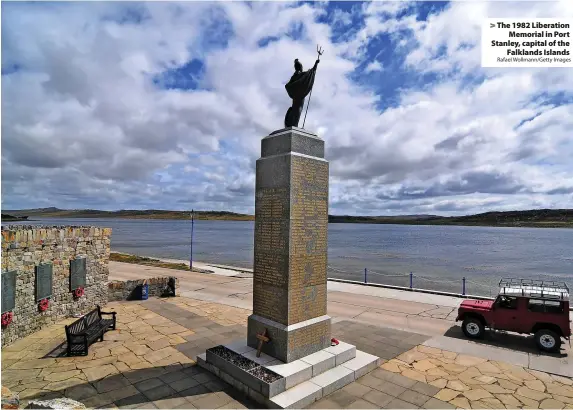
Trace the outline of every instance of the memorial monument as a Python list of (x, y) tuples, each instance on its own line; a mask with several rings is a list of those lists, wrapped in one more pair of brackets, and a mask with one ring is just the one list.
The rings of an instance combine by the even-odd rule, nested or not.
[(272, 132), (261, 140), (261, 158), (257, 160), (256, 168), (253, 298), (253, 313), (248, 319), (247, 340), (213, 348), (198, 357), (198, 363), (262, 404), (276, 408), (303, 407), (351, 382), (377, 367), (379, 359), (343, 342), (334, 345), (331, 340), (331, 320), (327, 313), (327, 249), (329, 164), (324, 157), (324, 141), (315, 134), (298, 127), (306, 95), (311, 94), (322, 50), (318, 48), (318, 58), (313, 68), (304, 72), (301, 62), (295, 59), (295, 72), (285, 87), (293, 102), (285, 116), (285, 128)]

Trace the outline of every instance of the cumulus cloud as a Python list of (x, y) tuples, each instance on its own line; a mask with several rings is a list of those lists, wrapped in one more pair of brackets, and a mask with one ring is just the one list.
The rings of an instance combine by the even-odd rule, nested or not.
[(383, 70), (382, 64), (378, 61), (373, 61), (368, 63), (364, 71), (367, 73), (369, 73)]
[(481, 211), (573, 206), (573, 102), (573, 71), (556, 69), (483, 69), (480, 65), (480, 23), (486, 17), (573, 17), (572, 1), (536, 2), (454, 2), (433, 8), (425, 2), (319, 3), (252, 2), (124, 3), (3, 3), (2, 24), (2, 207), (9, 208), (56, 206), (67, 208), (130, 208), (213, 209), (254, 212), (254, 164), (259, 155), (260, 139), (281, 126), (289, 101), (283, 86), (292, 73), (293, 58), (299, 58), (307, 69), (315, 62), (317, 42), (326, 50), (319, 67), (306, 126), (325, 139), (331, 167), (331, 213), (354, 214), (470, 213)]

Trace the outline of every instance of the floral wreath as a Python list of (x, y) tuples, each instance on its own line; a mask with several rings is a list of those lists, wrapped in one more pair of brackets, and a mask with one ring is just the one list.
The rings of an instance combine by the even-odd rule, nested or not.
[(42, 299), (38, 304), (38, 305), (40, 312), (46, 311), (48, 309), (49, 305), (49, 299), (45, 298), (46, 299)]
[(73, 292), (74, 297), (77, 299), (83, 296), (85, 292), (83, 287), (77, 287)]
[(1, 315), (1, 323), (2, 327), (6, 327), (7, 326), (12, 322), (13, 318), (13, 312), (9, 311), (10, 312), (6, 312)]

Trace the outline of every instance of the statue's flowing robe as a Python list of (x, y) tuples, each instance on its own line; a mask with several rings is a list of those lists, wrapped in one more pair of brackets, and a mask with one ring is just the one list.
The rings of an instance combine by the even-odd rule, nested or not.
[(316, 70), (316, 66), (305, 72), (295, 72), (289, 81), (285, 86), (287, 92), (289, 96), (293, 101), (292, 106), (287, 111), (285, 118), (285, 127), (298, 127), (299, 120), (301, 115), (305, 97), (309, 94), (313, 87)]
[(316, 67), (314, 67), (309, 70), (305, 72), (295, 73), (293, 75), (285, 87), (289, 96), (293, 101), (300, 100), (304, 99), (310, 92), (313, 86), (316, 72)]

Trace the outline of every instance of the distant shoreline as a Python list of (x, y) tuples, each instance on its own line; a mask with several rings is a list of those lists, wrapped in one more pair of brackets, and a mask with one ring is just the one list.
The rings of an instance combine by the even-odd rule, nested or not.
[(10, 222), (21, 221), (29, 221), (28, 216), (15, 216), (6, 214), (2, 214), (1, 216), (1, 220), (4, 221)]
[[(456, 217), (448, 217), (433, 215), (372, 216), (329, 215), (329, 223), (393, 224), (398, 225), (420, 225), (506, 227), (551, 228), (573, 228), (573, 209), (554, 210), (544, 209), (540, 210), (496, 212), (491, 212), (480, 214)], [(92, 218), (96, 219), (107, 218), (131, 219), (184, 220), (191, 220), (191, 213), (186, 211), (152, 210), (129, 210), (111, 211), (89, 210), (63, 210), (55, 208), (44, 208), (42, 209), (14, 210), (5, 211), (11, 216), (18, 218), (26, 217), (57, 218)], [(195, 211), (194, 220), (249, 221), (254, 221), (254, 215), (245, 214), (223, 211)], [(2, 219), (2, 221), (18, 221), (23, 219)]]

